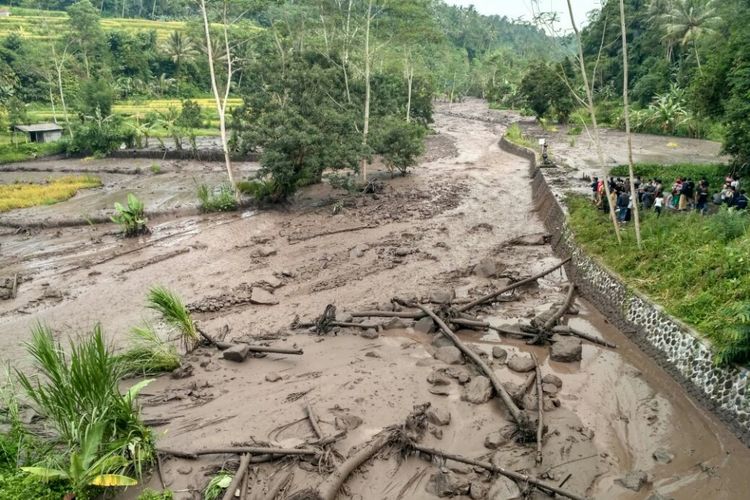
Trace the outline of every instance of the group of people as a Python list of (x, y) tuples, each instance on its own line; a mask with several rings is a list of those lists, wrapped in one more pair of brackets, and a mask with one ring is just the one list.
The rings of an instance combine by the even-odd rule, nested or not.
[[(659, 218), (664, 209), (673, 209), (679, 211), (697, 210), (703, 214), (707, 214), (710, 200), (717, 205), (723, 204), (741, 211), (748, 207), (748, 198), (737, 175), (726, 176), (722, 190), (711, 196), (707, 179), (702, 177), (696, 184), (690, 177), (677, 177), (671, 187), (666, 187), (661, 179), (652, 179), (644, 183), (640, 176), (633, 179), (638, 206), (645, 210), (654, 210)], [(618, 220), (622, 223), (630, 221), (632, 216), (633, 200), (629, 183), (620, 178), (607, 178), (611, 198), (607, 200), (604, 180), (594, 177), (591, 186), (595, 203), (602, 211), (609, 211), (609, 204), (615, 207)]]

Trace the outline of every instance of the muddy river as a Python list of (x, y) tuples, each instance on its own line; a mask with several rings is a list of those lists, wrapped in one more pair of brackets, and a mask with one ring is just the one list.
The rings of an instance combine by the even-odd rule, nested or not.
[[(579, 495), (607, 499), (741, 499), (750, 491), (750, 451), (586, 301), (577, 298), (578, 314), (566, 316), (567, 324), (618, 345), (612, 350), (584, 342), (581, 361), (566, 363), (550, 360), (549, 347), (531, 347), (521, 340), (464, 329), (457, 335), (483, 353), (498, 377), (512, 388), (528, 377), (509, 368), (503, 357), (493, 358), (492, 347), (502, 347), (509, 357), (534, 351), (545, 376), (556, 375), (562, 382), (546, 415), (542, 465), (535, 464), (535, 447), (497, 438), (512, 420), (498, 398), (476, 403), (466, 401), (469, 384), (479, 375), (469, 364), (448, 365), (435, 357), (441, 344), (438, 335), (418, 332), (410, 321), (360, 336), (360, 330), (347, 328), (324, 336), (289, 328), (295, 317), (311, 322), (330, 304), (336, 304), (340, 318), (356, 311), (390, 307), (392, 297), (425, 299), (446, 294), (462, 301), (559, 263), (548, 244), (518, 245), (512, 239), (545, 231), (532, 203), (527, 161), (498, 149), (497, 142), (511, 116), (494, 113), (502, 122), (492, 124), (442, 113), (448, 111), (481, 117), (490, 113), (481, 101), (440, 107), (424, 160), (410, 177), (390, 179), (376, 165), (374, 174), (385, 179), (382, 193), (353, 197), (321, 185), (308, 189), (293, 203), (277, 209), (221, 215), (174, 215), (153, 218), (151, 236), (122, 240), (112, 225), (13, 228), (14, 220), (60, 220), (110, 205), (113, 195), (134, 188), (162, 200), (191, 198), (177, 193), (197, 174), (220, 179), (221, 167), (174, 162), (160, 174), (132, 171), (132, 161), (106, 160), (105, 186), (56, 206), (4, 214), (0, 231), (0, 279), (18, 273), (22, 280), (16, 300), (0, 301), (0, 359), (22, 366), (27, 364), (22, 343), (37, 320), (49, 323), (62, 338), (89, 330), (99, 321), (117, 349), (127, 345), (128, 330), (152, 314), (143, 306), (148, 288), (157, 282), (175, 290), (191, 305), (202, 328), (221, 338), (302, 347), (303, 356), (271, 355), (237, 364), (224, 360), (214, 348), (202, 347), (185, 357), (193, 372), (186, 378), (159, 377), (141, 397), (145, 418), (162, 420), (155, 430), (161, 448), (183, 450), (261, 442), (290, 448), (313, 436), (304, 405), (313, 404), (325, 434), (349, 430), (332, 448), (344, 457), (385, 427), (402, 422), (416, 404), (428, 403), (450, 414), (450, 423), (432, 425), (421, 444), (540, 476)], [(349, 478), (345, 487), (353, 499), (433, 499), (439, 491), (460, 498), (516, 498), (527, 488), (453, 462), (433, 462), (387, 450)], [(510, 301), (473, 311), (495, 326), (515, 328), (565, 297), (566, 275), (560, 269), (521, 290)], [(196, 498), (218, 467), (238, 462), (234, 456), (217, 455), (191, 460), (162, 457), (162, 477), (178, 499)], [(319, 483), (325, 471), (303, 461), (280, 461), (250, 467), (250, 498), (259, 498), (280, 471), (293, 471), (289, 493)], [(62, 160), (44, 165), (46, 174), (82, 169), (80, 161)], [(9, 167), (3, 169), (0, 180), (41, 174)], [(493, 277), (483, 277), (474, 268), (481, 261), (494, 263)], [(254, 289), (262, 289), (265, 305), (243, 299)], [(152, 477), (149, 485), (160, 488), (158, 477)], [(550, 498), (536, 490), (530, 498)]]

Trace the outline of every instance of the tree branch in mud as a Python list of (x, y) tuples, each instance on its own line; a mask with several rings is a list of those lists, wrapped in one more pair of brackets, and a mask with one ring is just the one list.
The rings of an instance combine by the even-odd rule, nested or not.
[(531, 484), (543, 490), (554, 493), (563, 497), (573, 500), (587, 500), (587, 498), (567, 491), (548, 483), (544, 482), (533, 476), (518, 473), (514, 471), (492, 465), (492, 464), (471, 459), (458, 455), (449, 453), (436, 449), (426, 447), (413, 443), (409, 446), (414, 450), (432, 456), (450, 460), (481, 468), (510, 478), (518, 482)]
[[(570, 283), (568, 287), (568, 292), (564, 302), (545, 322), (539, 329), (537, 336), (528, 342), (531, 344), (538, 344), (543, 343), (547, 340), (552, 329), (570, 308), (573, 302), (575, 295), (575, 284)], [(537, 325), (534, 325), (532, 320), (532, 326), (537, 327)]]
[(289, 471), (278, 480), (274, 481), (269, 488), (268, 492), (263, 496), (263, 500), (274, 500), (281, 491), (289, 484), (293, 477), (293, 472)]
[(317, 418), (313, 409), (310, 403), (306, 399), (306, 413), (314, 432), (319, 440), (324, 440), (325, 436), (320, 427), (318, 423)]
[(540, 367), (536, 355), (533, 353), (530, 354), (535, 364), (536, 385), (538, 414), (537, 424), (536, 445), (536, 454), (535, 461), (537, 465), (541, 464), (543, 459), (542, 450), (542, 445), (544, 429), (544, 402), (542, 386), (542, 376)]
[[(292, 349), (280, 348), (256, 345), (247, 344), (249, 352), (282, 354), (303, 355), (304, 351), (301, 349)], [(216, 340), (200, 328), (197, 328), (200, 335), (210, 344), (221, 350), (225, 350), (239, 344), (230, 343)]]
[(241, 484), (249, 466), (250, 462), (251, 455), (248, 453), (244, 453), (241, 458), (240, 462), (239, 467), (232, 480), (229, 486), (224, 493), (223, 500), (231, 500), (235, 497), (235, 493), (237, 489)]
[(516, 405), (500, 381), (495, 374), (474, 351), (468, 348), (455, 334), (439, 316), (429, 309), (419, 304), (410, 305), (405, 302), (399, 302), (406, 307), (416, 307), (423, 311), (426, 315), (430, 316), (448, 338), (453, 342), (455, 346), (467, 356), (490, 380), (496, 392), (500, 397), (523, 434), (527, 434), (529, 429), (529, 419)]
[(185, 459), (196, 459), (201, 456), (208, 455), (233, 454), (273, 455), (274, 456), (311, 456), (321, 454), (318, 450), (310, 448), (301, 448), (291, 449), (277, 448), (255, 447), (227, 447), (225, 448), (213, 448), (191, 451), (182, 451), (163, 448), (157, 449), (157, 453), (159, 453)]
[(617, 348), (617, 345), (604, 340), (593, 336), (570, 327), (565, 325), (558, 325), (560, 326), (555, 326), (552, 330), (553, 333), (557, 333), (563, 335), (571, 335), (576, 336), (588, 341), (605, 347), (612, 348)]
[(491, 302), (497, 297), (512, 290), (533, 282), (541, 278), (562, 267), (566, 264), (571, 261), (572, 257), (567, 258), (555, 266), (530, 277), (514, 283), (497, 291), (491, 293), (462, 306), (456, 310), (460, 312), (464, 312), (479, 305)]
[(340, 489), (351, 473), (373, 457), (386, 446), (396, 441), (407, 442), (420, 438), (426, 427), (425, 411), (429, 408), (430, 402), (416, 407), (403, 424), (392, 426), (382, 431), (361, 449), (337, 467), (317, 488), (298, 491), (287, 498), (291, 500), (335, 500)]

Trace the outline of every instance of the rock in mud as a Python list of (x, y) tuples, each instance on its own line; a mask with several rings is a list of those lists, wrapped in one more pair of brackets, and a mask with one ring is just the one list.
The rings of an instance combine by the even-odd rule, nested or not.
[(464, 386), (464, 394), (462, 399), (474, 404), (481, 404), (490, 400), (492, 396), (492, 385), (489, 379), (484, 376), (479, 376), (474, 378)]
[(368, 328), (361, 333), (360, 336), (367, 339), (375, 339), (379, 337), (379, 333), (375, 329), (371, 328)]
[(484, 446), (489, 449), (496, 449), (509, 441), (502, 431), (496, 431), (487, 435), (484, 442)]
[(369, 245), (365, 244), (360, 244), (356, 246), (351, 250), (350, 251), (350, 256), (353, 258), (359, 258), (363, 257), (366, 251), (370, 249)]
[(447, 289), (433, 290), (430, 294), (429, 300), (433, 303), (440, 304), (449, 304), (455, 297), (455, 290), (451, 288), (452, 289)]
[(663, 448), (658, 448), (660, 449), (655, 450), (652, 455), (654, 460), (658, 463), (663, 464), (668, 464), (672, 462), (675, 456), (667, 450)]
[(543, 393), (548, 394), (554, 396), (559, 390), (559, 389), (556, 385), (552, 384), (543, 383), (542, 385), (542, 389)]
[(463, 385), (471, 380), (471, 376), (467, 370), (463, 367), (458, 367), (452, 366), (446, 369), (445, 368), (445, 373), (449, 376), (458, 380), (459, 384)]
[(383, 325), (383, 329), (388, 330), (404, 329), (408, 326), (399, 318), (394, 317), (387, 322)]
[(432, 386), (427, 390), (432, 394), (442, 396), (446, 396), (450, 395), (450, 389), (446, 386)]
[(523, 498), (520, 490), (516, 483), (511, 479), (504, 476), (498, 476), (492, 484), (488, 493), (487, 498), (489, 500), (513, 500)]
[(451, 382), (447, 375), (444, 372), (435, 370), (428, 375), (427, 380), (430, 384), (435, 385), (450, 385)]
[(279, 302), (274, 295), (267, 291), (261, 288), (256, 287), (252, 289), (250, 299), (250, 303), (261, 305), (275, 305), (279, 304)]
[(444, 426), (449, 424), (451, 420), (451, 413), (444, 409), (432, 406), (426, 410), (425, 414), (427, 421), (435, 425), (440, 426)]
[(492, 356), (501, 363), (505, 362), (507, 358), (508, 354), (508, 352), (504, 349), (499, 346), (493, 346), (492, 351)]
[(249, 351), (249, 346), (246, 344), (237, 344), (225, 350), (222, 354), (223, 358), (230, 361), (239, 362), (243, 362), (247, 358)]
[(182, 379), (187, 378), (193, 375), (193, 365), (188, 363), (180, 366), (171, 372), (171, 378), (176, 379)]
[(421, 333), (428, 334), (432, 333), (435, 329), (436, 325), (432, 319), (428, 317), (424, 317), (417, 321), (414, 326), (414, 330)]
[(463, 364), (463, 359), (462, 354), (460, 350), (454, 346), (445, 346), (437, 349), (435, 354), (435, 358), (447, 364), (452, 365)]
[(267, 257), (272, 256), (277, 254), (277, 249), (273, 247), (268, 246), (264, 246), (253, 251), (252, 256), (257, 257)]
[(553, 344), (550, 350), (550, 358), (555, 361), (562, 362), (571, 362), (580, 361), (582, 357), (582, 342), (579, 338), (569, 337), (562, 337)]
[(443, 430), (431, 424), (428, 424), (428, 432), (436, 438), (436, 439), (441, 440), (443, 436)]
[(487, 496), (488, 488), (479, 481), (472, 481), (470, 484), (470, 488), (469, 495), (472, 500), (485, 500)]
[(448, 338), (444, 335), (438, 332), (434, 337), (431, 343), (433, 347), (439, 348), (447, 346), (454, 346), (453, 342)]
[(663, 495), (659, 492), (655, 491), (646, 499), (649, 500), (673, 500), (673, 498), (671, 497), (667, 497)]
[(498, 271), (497, 266), (494, 260), (490, 258), (483, 258), (474, 268), (474, 274), (482, 278), (491, 278), (496, 276)]
[(637, 470), (629, 473), (623, 478), (617, 479), (616, 482), (625, 488), (629, 489), (636, 492), (640, 491), (644, 485), (648, 482), (648, 474), (641, 470)]
[(344, 414), (335, 417), (334, 425), (337, 430), (342, 431), (348, 431), (353, 430), (359, 427), (363, 422), (361, 418), (355, 415), (348, 414)]
[(531, 371), (535, 369), (535, 364), (533, 360), (529, 354), (514, 354), (510, 359), (507, 364), (508, 368), (514, 371), (521, 373), (526, 373)]
[(272, 383), (281, 380), (282, 378), (278, 373), (274, 372), (270, 372), (265, 376), (265, 380)]
[(563, 383), (561, 379), (557, 376), (552, 374), (548, 374), (543, 376), (542, 381), (543, 384), (550, 384), (555, 385), (558, 389), (562, 387)]
[(460, 478), (448, 470), (442, 471), (442, 470), (431, 475), (426, 487), (427, 492), (442, 498), (455, 496), (468, 493), (469, 489), (469, 482), (464, 478)]
[(524, 235), (513, 239), (510, 242), (511, 245), (520, 246), (538, 246), (546, 244), (550, 240), (550, 235), (546, 233), (533, 233), (535, 234)]

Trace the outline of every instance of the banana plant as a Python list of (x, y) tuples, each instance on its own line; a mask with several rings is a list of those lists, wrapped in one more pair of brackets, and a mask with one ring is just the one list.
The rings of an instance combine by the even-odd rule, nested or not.
[(123, 233), (127, 236), (134, 236), (149, 231), (146, 225), (147, 221), (145, 214), (145, 207), (144, 203), (131, 193), (128, 194), (127, 207), (116, 201), (114, 205), (116, 211), (115, 215), (111, 216), (111, 220), (122, 227)]
[(21, 467), (23, 471), (39, 477), (46, 481), (55, 480), (65, 480), (71, 483), (72, 490), (65, 498), (71, 500), (84, 495), (89, 486), (110, 487), (132, 486), (137, 484), (136, 480), (128, 476), (111, 472), (121, 470), (128, 465), (127, 460), (113, 451), (99, 455), (104, 428), (104, 422), (97, 422), (89, 426), (84, 433), (79, 448), (71, 452), (69, 458), (69, 463), (66, 469), (42, 467)]

